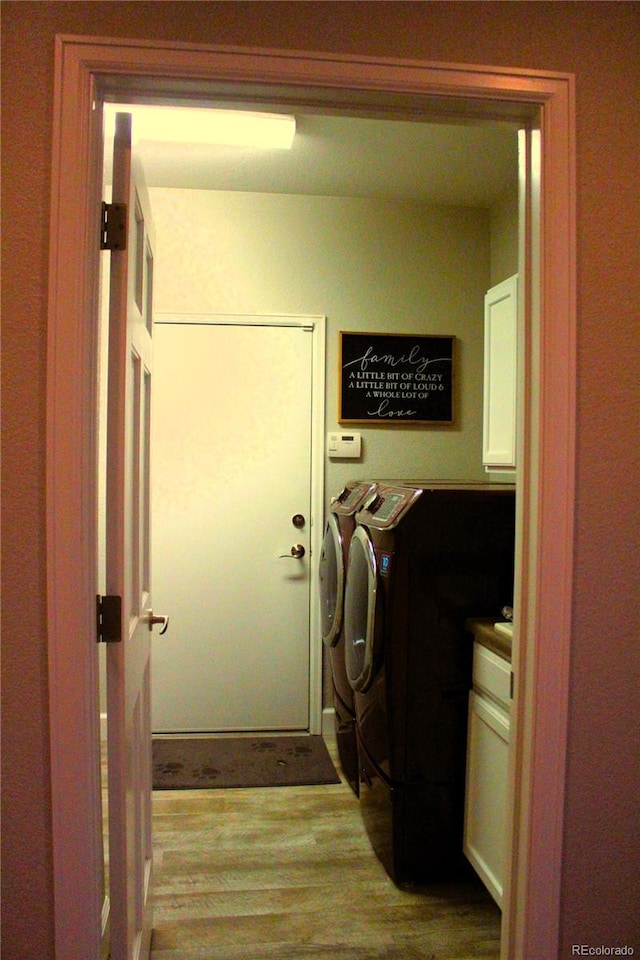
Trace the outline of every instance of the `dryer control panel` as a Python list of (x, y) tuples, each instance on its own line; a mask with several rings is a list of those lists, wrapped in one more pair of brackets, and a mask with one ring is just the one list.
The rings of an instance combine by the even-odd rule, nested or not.
[(363, 524), (382, 529), (389, 529), (395, 527), (411, 508), (423, 492), (418, 489), (414, 489), (397, 487), (379, 486), (373, 500), (359, 513), (359, 519)]

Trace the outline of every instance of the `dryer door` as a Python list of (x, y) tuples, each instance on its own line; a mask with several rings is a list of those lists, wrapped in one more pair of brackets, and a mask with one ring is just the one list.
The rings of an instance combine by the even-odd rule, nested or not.
[(342, 536), (336, 516), (331, 512), (326, 525), (319, 567), (319, 581), (322, 640), (329, 646), (334, 646), (339, 639), (342, 622), (344, 591), (344, 566)]
[(382, 624), (377, 622), (378, 604), (377, 564), (373, 545), (365, 528), (357, 525), (350, 543), (344, 611), (345, 663), (348, 680), (352, 688), (358, 692), (365, 692), (371, 685), (379, 659), (379, 645), (378, 638)]

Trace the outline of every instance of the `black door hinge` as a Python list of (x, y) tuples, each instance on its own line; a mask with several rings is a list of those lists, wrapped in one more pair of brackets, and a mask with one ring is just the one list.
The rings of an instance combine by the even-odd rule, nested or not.
[(122, 598), (117, 595), (98, 596), (96, 598), (96, 636), (97, 642), (110, 643), (120, 642), (122, 638), (122, 623), (121, 619), (122, 609)]
[(127, 240), (127, 203), (110, 203), (102, 202), (100, 242), (100, 250), (126, 250)]

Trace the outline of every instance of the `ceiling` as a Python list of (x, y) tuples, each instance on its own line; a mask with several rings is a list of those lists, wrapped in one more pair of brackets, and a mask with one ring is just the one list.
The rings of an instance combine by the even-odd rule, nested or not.
[[(142, 161), (149, 186), (194, 189), (358, 197), (420, 201), (438, 204), (488, 207), (517, 182), (517, 135), (514, 125), (502, 122), (478, 124), (448, 124), (369, 118), (296, 113), (297, 129), (292, 150), (257, 150), (183, 143), (140, 142), (137, 149)], [(104, 155), (110, 156), (112, 145), (108, 144)], [(104, 172), (109, 183), (109, 169)]]

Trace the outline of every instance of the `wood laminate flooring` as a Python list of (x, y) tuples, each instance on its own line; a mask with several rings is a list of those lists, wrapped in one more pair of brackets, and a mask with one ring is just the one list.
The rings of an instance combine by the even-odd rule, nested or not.
[[(337, 785), (251, 789), (162, 791), (154, 793), (154, 915), (151, 960), (382, 960), (467, 960), (499, 957), (500, 912), (480, 883), (404, 890), (395, 887), (372, 851), (354, 795), (344, 782)], [(335, 744), (328, 739), (328, 748), (338, 768)]]

